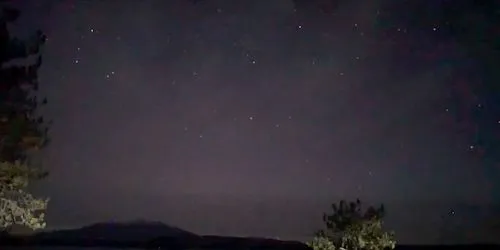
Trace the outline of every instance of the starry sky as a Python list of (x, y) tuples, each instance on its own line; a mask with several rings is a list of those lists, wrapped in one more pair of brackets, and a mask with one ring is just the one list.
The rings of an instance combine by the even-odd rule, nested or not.
[(369, 204), (385, 203), (387, 210), (386, 226), (396, 231), (400, 243), (460, 243), (497, 240), (500, 196), (500, 170), (496, 154), (500, 129), (499, 100), (483, 61), (487, 45), (475, 47), (467, 28), (482, 22), (487, 35), (489, 26), (480, 8), (467, 1), (366, 1), (294, 0), (253, 1), (207, 0), (90, 1), (62, 0), (30, 1), (12, 1), (23, 13), (13, 30), (20, 38), (40, 27), (48, 37), (40, 73), (41, 91), (50, 101), (43, 113), (52, 120), (51, 143), (40, 158), (50, 177), (34, 186), (34, 192), (51, 197), (48, 218), (48, 228), (76, 227), (99, 221), (144, 219), (158, 220), (201, 234), (280, 237), (284, 239), (307, 240), (322, 224), (322, 215), (333, 201), (358, 198)]

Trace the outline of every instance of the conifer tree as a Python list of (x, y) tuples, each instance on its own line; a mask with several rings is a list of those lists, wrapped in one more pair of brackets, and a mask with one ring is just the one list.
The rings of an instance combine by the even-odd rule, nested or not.
[(36, 198), (26, 190), (30, 181), (45, 177), (47, 173), (35, 168), (30, 162), (30, 155), (44, 147), (48, 141), (47, 134), (48, 128), (42, 117), (36, 114), (40, 105), (46, 103), (45, 99), (40, 102), (36, 96), (38, 89), (38, 70), (42, 64), (40, 50), (45, 41), (45, 36), (38, 30), (31, 38), (24, 40), (12, 37), (7, 25), (16, 21), (21, 14), (18, 10), (5, 6), (1, 6), (0, 13), (0, 157), (0, 230), (7, 230), (13, 225), (21, 225), (33, 229), (39, 229), (45, 227), (44, 214), (48, 200)]

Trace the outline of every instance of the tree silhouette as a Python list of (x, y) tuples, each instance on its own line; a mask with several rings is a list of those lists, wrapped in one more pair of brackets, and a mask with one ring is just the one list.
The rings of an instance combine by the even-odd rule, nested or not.
[[(377, 208), (371, 206), (363, 211), (361, 202), (359, 199), (354, 202), (347, 202), (342, 200), (337, 204), (332, 204), (332, 214), (323, 214), (323, 220), (326, 225), (326, 229), (317, 232), (317, 237), (329, 239), (335, 247), (357, 250), (365, 249), (370, 250), (374, 250), (390, 248), (395, 248), (394, 234), (383, 231), (382, 226), (382, 220), (385, 215), (385, 209), (383, 205)], [(321, 245), (324, 246), (323, 242)]]
[[(0, 149), (0, 229), (7, 230), (12, 224), (20, 224), (35, 229), (45, 227), (43, 212), (46, 208), (47, 200), (34, 198), (30, 193), (26, 192), (26, 188), (30, 180), (37, 179), (45, 177), (47, 173), (34, 168), (29, 159), (30, 154), (37, 151), (46, 145), (48, 141), (47, 135), (48, 128), (42, 117), (36, 115), (39, 105), (47, 103), (45, 99), (40, 103), (35, 95), (38, 88), (37, 73), (41, 63), (40, 49), (46, 40), (41, 31), (37, 31), (31, 38), (24, 41), (11, 36), (7, 26), (17, 20), (21, 14), (18, 10), (5, 6), (1, 6), (0, 21)], [(35, 63), (28, 62), (35, 57)], [(16, 63), (20, 60), (25, 60), (21, 63)]]

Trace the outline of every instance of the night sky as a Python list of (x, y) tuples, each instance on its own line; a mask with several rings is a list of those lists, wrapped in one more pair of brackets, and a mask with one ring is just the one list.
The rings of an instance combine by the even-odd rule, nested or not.
[[(23, 12), (15, 30), (22, 37), (40, 27), (48, 36), (40, 73), (41, 91), (50, 101), (43, 113), (54, 122), (51, 131), (52, 141), (40, 159), (52, 175), (34, 187), (37, 194), (49, 196), (48, 225), (49, 229), (75, 227), (99, 221), (144, 219), (161, 221), (200, 234), (277, 237), (302, 240), (309, 239), (322, 225), (322, 213), (329, 210), (329, 204), (340, 199), (360, 199), (369, 204), (385, 203), (387, 210), (386, 226), (395, 230), (400, 243), (457, 243), (498, 240), (500, 183), (498, 136), (500, 132), (499, 92), (495, 92), (482, 57), (466, 42), (468, 35), (460, 34), (483, 20), (479, 6), (454, 4), (465, 16), (443, 14), (452, 1), (377, 1), (279, 0), (261, 1), (203, 0), (199, 1), (179, 0), (117, 1), (35, 0), (14, 2)], [(457, 20), (469, 20), (471, 25), (455, 24)]]

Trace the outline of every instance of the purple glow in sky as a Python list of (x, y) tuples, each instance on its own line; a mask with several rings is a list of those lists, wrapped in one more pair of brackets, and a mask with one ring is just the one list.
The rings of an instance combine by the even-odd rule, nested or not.
[[(466, 53), (466, 48), (445, 32), (445, 22), (430, 22), (439, 17), (439, 1), (428, 7), (424, 21), (416, 23), (411, 12), (418, 3), (397, 6), (390, 1), (274, 1), (188, 0), (106, 1), (46, 0), (13, 3), (21, 8), (20, 32), (41, 28), (48, 36), (40, 78), (42, 90), (50, 102), (45, 114), (55, 121), (51, 131), (52, 142), (41, 159), (52, 175), (40, 184), (40, 192), (51, 197), (48, 218), (49, 228), (74, 227), (107, 220), (129, 220), (140, 218), (159, 220), (201, 234), (269, 236), (304, 240), (321, 226), (322, 213), (340, 199), (360, 199), (370, 204), (385, 203), (388, 211), (387, 226), (395, 230), (401, 243), (430, 243), (492, 240), (495, 234), (486, 223), (495, 213), (494, 203), (499, 190), (477, 153), (466, 123), (477, 124), (473, 117), (462, 116), (486, 105), (468, 87), (481, 80), (478, 62)], [(464, 232), (447, 239), (447, 227), (457, 224), (455, 231)], [(499, 117), (490, 116), (498, 134)]]

